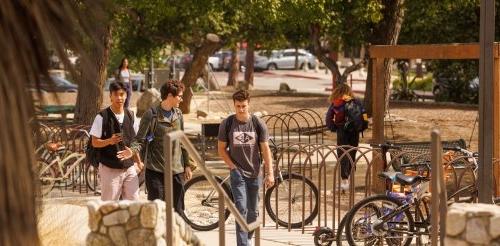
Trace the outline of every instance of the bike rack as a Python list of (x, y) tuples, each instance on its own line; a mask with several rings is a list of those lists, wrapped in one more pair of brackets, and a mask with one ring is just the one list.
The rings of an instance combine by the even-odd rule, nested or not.
[[(166, 163), (172, 163), (172, 157), (173, 141), (180, 141), (183, 146), (193, 159), (209, 182), (217, 191), (220, 197), (225, 199), (219, 199), (219, 246), (225, 246), (225, 203), (227, 203), (227, 207), (234, 216), (236, 221), (241, 227), (242, 230), (249, 232), (255, 230), (255, 245), (260, 246), (260, 215), (255, 222), (248, 224), (234, 204), (223, 189), (221, 185), (217, 182), (212, 173), (205, 165), (205, 162), (183, 131), (174, 131), (167, 134), (164, 140), (164, 150)], [(173, 186), (172, 183), (172, 175), (164, 175), (166, 211), (166, 245), (173, 245), (173, 199), (171, 195)], [(165, 165), (164, 173), (167, 174), (172, 173), (172, 169), (171, 165)]]

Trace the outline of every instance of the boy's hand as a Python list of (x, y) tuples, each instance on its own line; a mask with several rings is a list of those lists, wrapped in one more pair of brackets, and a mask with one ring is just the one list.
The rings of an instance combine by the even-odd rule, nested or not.
[(271, 173), (269, 173), (265, 176), (265, 180), (264, 180), (266, 188), (269, 188), (273, 186), (275, 182), (274, 178)]

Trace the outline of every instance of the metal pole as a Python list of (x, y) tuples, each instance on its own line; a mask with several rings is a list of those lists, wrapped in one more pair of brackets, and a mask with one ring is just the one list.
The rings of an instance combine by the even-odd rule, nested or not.
[(173, 194), (172, 183), (172, 169), (171, 165), (172, 161), (172, 147), (173, 141), (171, 141), (171, 136), (167, 134), (164, 139), (164, 151), (165, 159), (164, 176), (165, 192), (164, 196), (166, 204), (166, 245), (170, 246), (174, 245), (173, 242), (173, 198), (171, 194)]
[[(441, 171), (441, 158), (442, 152), (440, 132), (436, 129), (431, 132), (431, 168), (432, 172), (431, 179), (431, 225), (433, 229), (431, 232), (431, 245), (437, 245), (438, 240), (439, 236), (439, 230), (437, 230), (439, 223), (440, 213), (439, 215), (440, 199), (441, 188), (440, 184), (439, 179), (442, 178)], [(444, 245), (444, 238), (441, 238), (440, 243), (442, 245)], [(445, 203), (446, 205), (446, 201), (440, 201)]]
[(480, 48), (479, 71), (480, 84), (479, 101), (479, 152), (478, 185), (478, 193), (479, 202), (484, 203), (492, 203), (492, 172), (493, 162), (492, 164), (494, 142), (493, 137), (493, 93), (493, 49), (495, 26), (495, 0), (482, 0), (480, 10)]

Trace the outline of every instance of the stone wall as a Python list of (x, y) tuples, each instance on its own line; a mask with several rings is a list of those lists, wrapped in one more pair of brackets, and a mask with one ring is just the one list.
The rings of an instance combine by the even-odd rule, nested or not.
[[(89, 215), (89, 226), (91, 232), (87, 235), (86, 244), (89, 246), (112, 245), (166, 245), (165, 238), (166, 233), (165, 214), (165, 202), (158, 200), (152, 202), (148, 201), (141, 201), (137, 202), (127, 201), (111, 202), (92, 201), (87, 204)], [(184, 246), (185, 245), (203, 245), (193, 233), (192, 230), (177, 213), (173, 213), (175, 222), (173, 231), (174, 245)]]
[(485, 204), (474, 204), (457, 203), (450, 205), (446, 220), (446, 237), (445, 245), (461, 246), (464, 245), (496, 245), (500, 246), (500, 206)]

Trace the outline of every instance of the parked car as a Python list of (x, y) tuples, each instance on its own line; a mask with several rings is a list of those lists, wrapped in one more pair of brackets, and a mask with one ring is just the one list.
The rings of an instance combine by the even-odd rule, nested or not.
[(288, 69), (295, 69), (295, 63), (296, 55), (298, 55), (298, 60), (299, 68), (303, 68), (303, 66), (307, 66), (310, 68), (314, 68), (317, 62), (315, 56), (303, 49), (298, 49), (297, 52), (293, 49), (287, 49), (283, 50), (273, 50), (269, 56), (266, 56), (265, 53), (260, 53), (256, 56), (254, 66), (256, 70), (265, 70)]
[[(208, 63), (212, 70), (214, 71), (218, 71), (223, 69), (223, 67), (221, 63), (221, 58), (220, 60), (219, 56), (214, 54), (215, 55), (210, 56), (208, 60)], [(180, 63), (182, 68), (186, 69), (191, 63), (193, 58), (193, 55), (191, 54), (186, 54), (181, 58), (181, 62)]]
[[(40, 79), (40, 89), (47, 92), (77, 92), (78, 90), (78, 85), (71, 82), (63, 78), (51, 75), (50, 77), (53, 81), (52, 85), (48, 80), (49, 79)], [(33, 83), (33, 87), (35, 86)]]
[(221, 59), (217, 56), (213, 55), (208, 58), (208, 63), (212, 71), (217, 71), (222, 70), (223, 67), (221, 65)]

